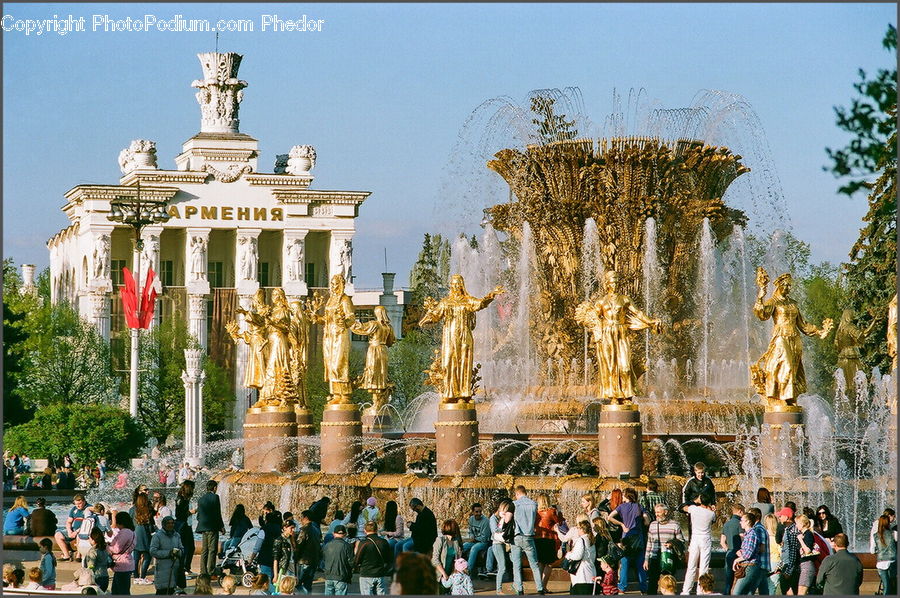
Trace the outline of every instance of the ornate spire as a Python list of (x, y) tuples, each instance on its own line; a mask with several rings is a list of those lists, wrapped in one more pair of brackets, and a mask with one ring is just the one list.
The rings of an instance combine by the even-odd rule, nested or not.
[(199, 89), (195, 96), (201, 107), (201, 133), (239, 133), (238, 111), (242, 96), (242, 89), (248, 86), (247, 82), (237, 79), (238, 70), (243, 56), (236, 53), (223, 53), (211, 52), (198, 54), (204, 74), (204, 79), (194, 81), (191, 86)]

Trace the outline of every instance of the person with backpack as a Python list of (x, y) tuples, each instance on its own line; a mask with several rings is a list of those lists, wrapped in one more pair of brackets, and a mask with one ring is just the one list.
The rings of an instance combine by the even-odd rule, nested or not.
[(359, 576), (360, 595), (387, 595), (393, 566), (393, 553), (388, 542), (377, 534), (377, 523), (369, 520), (364, 527), (365, 536), (356, 543), (355, 565), (359, 571)]
[(105, 534), (98, 527), (94, 527), (90, 533), (90, 541), (91, 547), (87, 552), (83, 560), (82, 565), (93, 572), (95, 583), (103, 592), (107, 591), (110, 579), (109, 574), (109, 570), (113, 565), (113, 559), (107, 549)]
[(651, 595), (657, 594), (659, 580), (662, 574), (674, 575), (677, 568), (684, 558), (684, 537), (679, 523), (669, 518), (669, 507), (663, 503), (657, 503), (655, 507), (655, 520), (649, 525), (647, 542), (644, 557), (643, 568), (648, 574), (648, 584), (647, 593)]
[(624, 501), (610, 513), (608, 520), (622, 528), (622, 543), (624, 547), (624, 556), (620, 561), (620, 566), (618, 586), (621, 594), (626, 591), (628, 583), (628, 569), (633, 566), (637, 572), (639, 587), (642, 592), (647, 592), (647, 573), (643, 566), (645, 547), (645, 539), (644, 528), (650, 524), (650, 518), (638, 503), (637, 494), (634, 488), (630, 487), (623, 492)]

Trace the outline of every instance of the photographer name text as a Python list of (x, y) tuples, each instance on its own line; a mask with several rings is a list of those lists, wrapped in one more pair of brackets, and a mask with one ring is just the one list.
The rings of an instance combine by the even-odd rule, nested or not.
[(62, 17), (54, 14), (52, 18), (42, 19), (22, 19), (6, 13), (0, 20), (0, 28), (7, 33), (21, 33), (27, 36), (41, 36), (47, 34), (54, 34), (64, 36), (70, 33), (96, 32), (100, 33), (137, 32), (255, 32), (323, 32), (326, 20), (309, 17), (305, 14), (288, 18), (275, 14), (262, 14), (256, 19), (221, 19), (214, 21), (203, 19), (189, 19), (179, 14), (164, 18), (149, 14), (138, 17), (130, 17), (118, 18), (103, 14), (94, 14), (89, 17), (69, 15)]

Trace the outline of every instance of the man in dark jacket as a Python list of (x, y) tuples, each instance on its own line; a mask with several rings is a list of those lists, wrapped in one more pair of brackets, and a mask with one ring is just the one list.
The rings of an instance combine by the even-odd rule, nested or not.
[(46, 499), (40, 496), (37, 500), (37, 506), (31, 513), (30, 518), (31, 536), (53, 536), (58, 528), (58, 521), (54, 513), (46, 508)]
[(358, 540), (355, 561), (359, 568), (359, 576), (360, 593), (364, 595), (387, 595), (390, 584), (390, 577), (393, 561), (393, 551), (387, 541), (377, 534), (377, 523), (369, 520), (364, 527), (366, 534), (365, 538)]
[(858, 595), (863, 575), (863, 568), (857, 556), (849, 552), (847, 548), (849, 543), (846, 534), (840, 533), (835, 535), (831, 541), (835, 552), (823, 560), (817, 576), (817, 585), (824, 586), (823, 595)]
[[(434, 543), (438, 535), (436, 518), (432, 511), (418, 498), (414, 498), (410, 500), (409, 506), (412, 510), (417, 513), (416, 520), (408, 524), (411, 531), (412, 548), (417, 552), (428, 555), (432, 555)], [(403, 548), (408, 550), (408, 545)]]
[(354, 564), (353, 548), (345, 540), (347, 532), (345, 525), (336, 525), (333, 534), (333, 540), (326, 544), (323, 550), (324, 555), (325, 595), (347, 595), (350, 581), (351, 583)]
[(301, 529), (297, 537), (297, 556), (298, 562), (297, 569), (298, 587), (303, 587), (310, 595), (316, 571), (321, 560), (322, 550), (321, 544), (322, 536), (318, 529), (312, 523), (309, 510), (304, 510), (300, 516)]
[(225, 534), (224, 522), (222, 517), (220, 499), (216, 493), (217, 487), (217, 481), (209, 480), (206, 485), (207, 493), (199, 499), (197, 506), (197, 523), (196, 532), (202, 534), (202, 543), (200, 569), (200, 574), (214, 575), (215, 570), (216, 556), (218, 552), (219, 533)]
[(313, 503), (309, 508), (313, 523), (317, 525), (321, 532), (321, 525), (325, 520), (331, 500), (329, 497), (325, 496)]
[(700, 504), (700, 496), (705, 494), (708, 500), (708, 504), (715, 505), (715, 489), (713, 483), (705, 474), (705, 464), (701, 462), (697, 462), (694, 466), (694, 476), (688, 480), (683, 489), (683, 497), (682, 504)]

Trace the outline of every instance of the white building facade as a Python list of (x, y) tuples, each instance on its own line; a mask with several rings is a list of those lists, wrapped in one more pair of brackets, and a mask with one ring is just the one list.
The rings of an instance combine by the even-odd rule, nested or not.
[[(122, 175), (117, 185), (79, 185), (68, 191), (63, 209), (71, 224), (48, 241), (53, 302), (68, 301), (108, 339), (123, 337), (124, 322), (118, 290), (122, 282), (122, 266), (134, 270), (134, 228), (109, 221), (110, 201), (140, 193), (142, 197), (167, 200), (169, 221), (142, 228), (144, 247), (138, 259), (142, 287), (148, 266), (154, 269), (162, 286), (156, 318), (185, 317), (189, 330), (216, 361), (233, 371), (237, 399), (234, 412), (234, 429), (239, 429), (252, 398), (240, 385), (247, 362), (246, 345), (233, 343), (225, 330), (225, 322), (236, 319), (235, 308), (249, 308), (251, 296), (260, 288), (283, 287), (289, 299), (310, 296), (314, 289), (326, 287), (331, 274), (343, 273), (348, 281), (347, 293), (353, 295), (352, 248), (357, 214), (369, 191), (311, 190), (316, 154), (312, 146), (296, 145), (286, 155), (279, 155), (271, 172), (260, 172), (257, 140), (239, 131), (238, 109), (247, 83), (236, 77), (242, 56), (232, 53), (207, 53), (199, 55), (205, 78), (193, 82), (202, 117), (200, 132), (185, 142), (172, 170), (158, 168), (154, 141), (136, 140), (118, 156)], [(398, 332), (403, 308), (394, 308), (392, 315)], [(393, 295), (385, 299), (389, 305), (398, 303)]]

